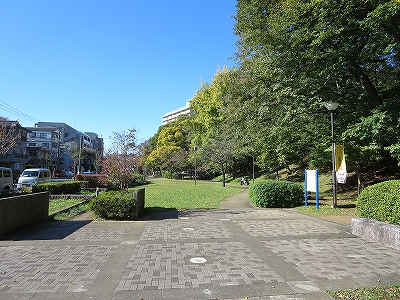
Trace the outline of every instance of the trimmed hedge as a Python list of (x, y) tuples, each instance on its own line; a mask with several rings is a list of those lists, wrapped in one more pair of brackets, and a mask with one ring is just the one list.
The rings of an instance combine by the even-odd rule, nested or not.
[(282, 180), (260, 180), (251, 185), (249, 189), (249, 193), (250, 199), (253, 204), (258, 207), (263, 207), (267, 208), (276, 207), (294, 207), (302, 205), (304, 196), (303, 191), (303, 186), (300, 184)]
[(43, 192), (47, 191), (51, 194), (55, 194), (59, 195), (64, 194), (76, 194), (80, 192), (83, 187), (84, 189), (87, 185), (87, 182), (69, 181), (64, 181), (60, 182), (52, 182), (33, 185), (32, 190), (32, 192)]
[(89, 209), (93, 211), (95, 215), (101, 218), (115, 220), (136, 220), (136, 203), (133, 197), (132, 191), (109, 191), (98, 194), (100, 195), (92, 199), (89, 204)]
[(358, 197), (357, 200), (357, 213), (360, 218), (367, 218), (396, 225), (400, 225), (400, 180), (391, 180), (389, 181), (383, 182), (366, 187)]

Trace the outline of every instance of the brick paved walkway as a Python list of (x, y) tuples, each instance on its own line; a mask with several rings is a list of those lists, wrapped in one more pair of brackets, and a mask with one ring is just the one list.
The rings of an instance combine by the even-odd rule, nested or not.
[[(291, 210), (277, 209), (256, 209), (248, 203), (247, 190), (220, 205), (225, 209), (215, 210), (171, 211), (155, 213), (146, 216), (146, 220), (133, 222), (95, 221), (85, 220), (47, 223), (16, 234), (0, 241), (0, 299), (95, 299), (108, 300), (137, 299), (245, 299), (331, 299), (323, 290), (341, 289), (400, 283), (400, 251), (369, 242), (351, 235), (350, 227), (302, 215)], [(240, 208), (241, 201), (247, 203)]]

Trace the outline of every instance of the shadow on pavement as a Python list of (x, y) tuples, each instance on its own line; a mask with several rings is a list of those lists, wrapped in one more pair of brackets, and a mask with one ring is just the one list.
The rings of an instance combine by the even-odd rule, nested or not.
[(19, 230), (15, 232), (9, 234), (4, 237), (3, 240), (11, 240), (15, 241), (30, 240), (60, 240), (65, 238), (76, 231), (85, 226), (91, 222), (91, 220), (83, 220), (81, 221), (54, 221), (48, 222)]
[(250, 210), (243, 210), (221, 209), (194, 209), (178, 210), (174, 208), (168, 209), (162, 208), (156, 209), (158, 208), (153, 208), (150, 210), (145, 210), (145, 214), (137, 221), (160, 220), (171, 219), (175, 219), (189, 217), (203, 216), (206, 212), (211, 212), (214, 214), (221, 214), (221, 216), (234, 215), (240, 215), (245, 213)]
[(173, 208), (168, 209), (166, 208), (156, 207), (153, 207), (149, 208), (145, 208), (144, 214), (139, 218), (139, 221), (156, 220), (173, 219), (177, 219), (179, 214), (177, 209)]

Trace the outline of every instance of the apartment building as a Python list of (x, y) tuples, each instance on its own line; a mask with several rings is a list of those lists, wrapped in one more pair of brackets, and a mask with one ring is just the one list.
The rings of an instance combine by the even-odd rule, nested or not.
[[(36, 167), (47, 167), (53, 170), (62, 170), (71, 171), (75, 173), (84, 171), (89, 171), (96, 172), (95, 163), (99, 156), (103, 156), (103, 139), (98, 137), (97, 133), (89, 132), (87, 133), (79, 131), (65, 123), (55, 122), (39, 122), (33, 127), (28, 127), (30, 132), (27, 139), (27, 147), (30, 154), (32, 164)], [(47, 157), (43, 158), (43, 153)], [(79, 150), (82, 150), (80, 155)], [(33, 156), (36, 152), (36, 157)]]
[(58, 129), (53, 127), (45, 127), (41, 128), (33, 127), (27, 127), (29, 133), (27, 138), (26, 147), (28, 154), (28, 160), (27, 167), (46, 168), (51, 168), (53, 169), (57, 167), (57, 160), (59, 160), (58, 156), (59, 138), (60, 133)]
[(181, 115), (185, 114), (189, 115), (191, 112), (190, 105), (190, 101), (187, 101), (185, 106), (167, 113), (162, 116), (162, 125), (164, 125), (170, 122), (175, 120)]
[(15, 170), (15, 176), (18, 177), (19, 171), (23, 171), (25, 169), (28, 162), (28, 155), (26, 147), (27, 135), (29, 134), (29, 130), (21, 126), (18, 121), (11, 121), (0, 117), (0, 127), (1, 137), (6, 141), (2, 141), (1, 145), (0, 158), (0, 167), (7, 167)]
[(93, 132), (82, 132), (72, 127), (65, 123), (55, 122), (39, 122), (33, 127), (21, 127), (18, 121), (11, 121), (0, 117), (0, 166), (5, 167), (12, 168), (16, 177), (26, 168), (38, 167), (49, 168), (53, 171), (60, 170), (71, 171), (75, 173), (85, 171), (89, 171), (96, 172), (96, 161), (103, 156), (104, 150), (104, 146), (103, 139)]

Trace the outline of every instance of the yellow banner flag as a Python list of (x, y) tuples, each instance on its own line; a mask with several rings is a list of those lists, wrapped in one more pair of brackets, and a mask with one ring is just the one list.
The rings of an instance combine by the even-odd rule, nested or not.
[(335, 148), (336, 156), (336, 170), (337, 182), (340, 183), (345, 183), (347, 178), (346, 162), (345, 161), (344, 146), (342, 145), (336, 145), (336, 150)]

